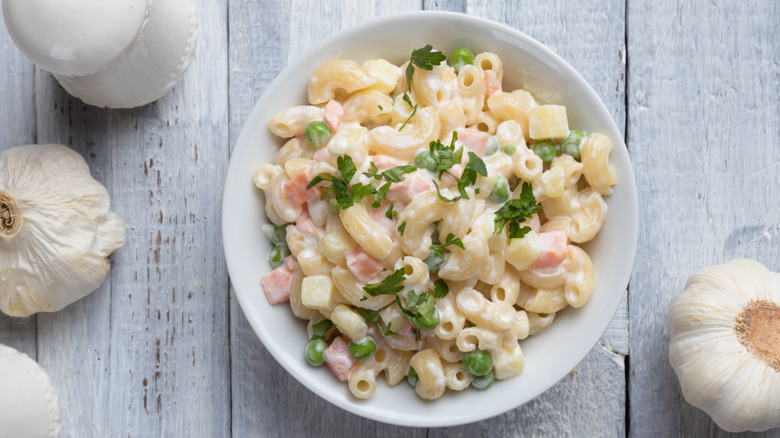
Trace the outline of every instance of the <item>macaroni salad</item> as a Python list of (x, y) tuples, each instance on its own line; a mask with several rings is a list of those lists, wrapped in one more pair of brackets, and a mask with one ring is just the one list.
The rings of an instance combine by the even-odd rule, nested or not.
[(258, 166), (253, 181), (265, 193), (266, 233), (275, 246), (268, 257), (274, 271), (262, 276), (261, 283), (270, 304), (288, 302), (295, 316), (308, 321), (308, 344), (301, 356), (314, 366), (325, 364), (359, 399), (373, 396), (380, 372), (391, 386), (406, 378), (422, 399), (437, 399), (448, 389), (487, 388), (497, 379), (507, 379), (523, 372), (524, 360), (519, 341), (546, 329), (562, 308), (584, 306), (594, 289), (594, 270), (588, 254), (577, 245), (595, 238), (608, 212), (604, 198), (617, 180), (609, 159), (613, 143), (604, 135), (569, 129), (565, 106), (539, 104), (527, 90), (503, 90), (503, 72), (500, 56), (457, 48), (448, 59), (429, 45), (413, 51), (409, 62), (399, 67), (381, 58), (367, 61), (331, 60), (317, 67), (308, 83), (308, 104), (285, 109), (270, 119), (269, 130), (286, 141), (276, 154), (274, 162)]

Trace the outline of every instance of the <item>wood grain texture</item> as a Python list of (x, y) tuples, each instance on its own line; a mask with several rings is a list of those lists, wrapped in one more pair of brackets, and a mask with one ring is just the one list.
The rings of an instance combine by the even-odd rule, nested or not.
[[(755, 258), (774, 271), (780, 270), (780, 248), (776, 243), (780, 233), (780, 116), (778, 109), (780, 90), (780, 49), (776, 43), (780, 35), (780, 10), (775, 2), (741, 1), (715, 2), (667, 2), (629, 1), (628, 135), (639, 192), (640, 224), (639, 250), (631, 283), (630, 430), (632, 436), (733, 436), (722, 431), (702, 412), (683, 400), (676, 377), (668, 361), (669, 328), (666, 313), (670, 299), (682, 291), (688, 277), (697, 269), (739, 257)], [(755, 436), (780, 436), (780, 429)]]
[[(0, 70), (0, 151), (17, 146), (36, 143), (35, 132), (34, 65), (24, 57), (14, 44), (6, 29), (4, 21), (0, 21), (0, 57), (3, 61), (3, 66)], [(36, 329), (36, 317), (32, 316), (28, 318), (11, 318), (0, 312), (0, 344), (7, 345), (25, 353), (33, 358), (37, 357), (35, 333)]]
[(199, 1), (196, 5), (200, 29), (197, 56), (181, 83), (159, 101), (133, 110), (110, 110), (91, 107), (66, 94), (47, 72), (36, 71), (34, 92), (25, 93), (37, 110), (35, 131), (38, 142), (64, 143), (85, 157), (94, 177), (108, 188), (114, 210), (125, 220), (128, 243), (113, 257), (113, 267), (101, 288), (58, 313), (38, 315), (38, 361), (48, 371), (60, 395), (62, 410), (62, 436), (228, 436), (230, 422), (228, 320), (228, 287), (220, 235), (220, 198), (228, 157), (227, 92), (227, 7), (223, 3)]

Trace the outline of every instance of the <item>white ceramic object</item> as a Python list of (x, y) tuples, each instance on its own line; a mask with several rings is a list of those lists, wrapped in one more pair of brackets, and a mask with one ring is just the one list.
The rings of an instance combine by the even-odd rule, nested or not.
[(66, 91), (91, 105), (114, 108), (129, 108), (143, 105), (162, 97), (177, 83), (194, 57), (198, 30), (192, 0), (3, 0), (2, 5), (5, 23), (12, 40), (29, 59), (41, 68), (52, 73)]
[[(540, 43), (516, 30), (494, 22), (461, 14), (442, 12), (417, 12), (368, 20), (325, 39), (295, 60), (276, 77), (256, 104), (243, 126), (230, 161), (223, 199), (223, 236), (227, 265), (234, 290), (246, 317), (266, 348), (284, 368), (309, 389), (337, 406), (369, 419), (400, 425), (422, 427), (448, 426), (479, 421), (513, 409), (544, 392), (566, 375), (588, 354), (607, 328), (623, 297), (631, 274), (638, 236), (638, 210), (636, 186), (629, 156), (620, 131), (594, 91), (572, 67)], [(596, 276), (595, 290), (589, 302), (580, 309), (565, 308), (546, 331), (521, 342), (526, 364), (523, 373), (513, 378), (497, 382), (488, 390), (447, 391), (441, 399), (430, 402), (420, 399), (405, 381), (391, 388), (379, 377), (376, 394), (366, 401), (352, 397), (346, 384), (333, 377), (326, 367), (311, 367), (304, 360), (303, 353), (307, 339), (305, 322), (295, 318), (288, 304), (270, 305), (260, 286), (260, 276), (268, 271), (267, 255), (272, 246), (261, 230), (266, 221), (262, 192), (253, 185), (253, 172), (260, 163), (270, 162), (283, 141), (270, 133), (267, 126), (270, 118), (284, 108), (305, 103), (308, 77), (320, 63), (336, 58), (351, 59), (360, 63), (368, 59), (383, 57), (399, 65), (408, 60), (412, 50), (429, 44), (447, 54), (459, 46), (469, 46), (474, 52), (487, 51), (498, 53), (504, 63), (504, 89), (527, 88), (543, 103), (562, 104), (567, 107), (569, 126), (589, 132), (600, 132), (612, 138), (615, 147), (610, 160), (619, 178), (613, 194), (607, 198), (609, 213), (601, 231), (595, 239), (583, 246), (592, 258)]]
[(0, 344), (0, 438), (54, 438), (60, 435), (60, 411), (57, 394), (51, 383), (47, 373), (33, 360), (26, 355), (10, 347)]

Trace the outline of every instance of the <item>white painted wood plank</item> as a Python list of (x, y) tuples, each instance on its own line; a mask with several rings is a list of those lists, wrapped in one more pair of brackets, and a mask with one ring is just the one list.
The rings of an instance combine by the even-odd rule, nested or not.
[[(230, 23), (230, 145), (234, 145), (244, 120), (268, 84), (295, 56), (315, 43), (346, 26), (372, 16), (418, 9), (420, 5), (413, 2), (370, 2), (358, 1), (306, 2), (275, 2), (244, 0), (230, 0), (230, 17), (245, 17)], [(425, 436), (425, 429), (410, 429), (387, 425), (353, 415), (319, 398), (293, 379), (264, 348), (244, 317), (234, 296), (231, 302), (232, 396), (233, 411), (232, 430), (234, 436), (286, 437), (291, 436), (370, 436), (385, 437), (408, 436)]]
[[(0, 19), (0, 57), (3, 61), (3, 66), (0, 70), (0, 151), (17, 146), (35, 143), (35, 105), (33, 64), (27, 60), (14, 44), (6, 30), (5, 22)], [(36, 358), (36, 346), (35, 342), (36, 320), (35, 316), (27, 318), (12, 318), (0, 312), (0, 344), (11, 346), (27, 354), (32, 358)]]
[(38, 132), (39, 142), (60, 142), (72, 147), (85, 157), (95, 178), (108, 187), (114, 210), (126, 221), (127, 245), (115, 254), (112, 270), (100, 290), (58, 313), (39, 316), (39, 361), (50, 371), (63, 408), (63, 436), (228, 436), (230, 422), (228, 325), (228, 287), (220, 234), (221, 189), (228, 157), (227, 88), (227, 5), (203, 0), (196, 3), (200, 32), (196, 58), (180, 84), (159, 101), (134, 110), (109, 110), (90, 107), (64, 93), (47, 72), (37, 74)]
[[(685, 402), (668, 361), (669, 331), (666, 312), (671, 298), (684, 289), (685, 281), (696, 269), (742, 256), (759, 260), (772, 270), (780, 271), (780, 248), (775, 241), (780, 237), (780, 112), (778, 108), (780, 49), (776, 43), (780, 37), (780, 11), (776, 2), (752, 1), (694, 2), (658, 2), (641, 0), (629, 2), (628, 76), (629, 140), (638, 185), (641, 216), (639, 250), (631, 283), (630, 428), (631, 436), (735, 436), (718, 429), (704, 413)], [(780, 430), (754, 436), (780, 436)]]
[[(428, 433), (430, 437), (469, 436), (623, 436), (628, 428), (625, 420), (626, 404), (625, 359), (629, 352), (628, 325), (628, 306), (625, 298), (607, 331), (600, 342), (572, 373), (546, 392), (527, 404), (498, 417), (475, 424), (455, 428), (433, 429)], [(454, 10), (491, 19), (508, 25), (540, 41), (567, 61), (588, 81), (605, 104), (619, 127), (625, 126), (625, 7), (623, 2), (579, 2), (576, 8), (565, 2), (465, 1), (460, 10), (449, 2), (426, 1), (426, 8)]]

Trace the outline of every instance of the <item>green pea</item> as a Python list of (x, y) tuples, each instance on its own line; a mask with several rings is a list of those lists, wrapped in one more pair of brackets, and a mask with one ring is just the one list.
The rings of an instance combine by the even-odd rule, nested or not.
[(498, 151), (499, 145), (498, 138), (494, 135), (490, 135), (488, 141), (487, 148), (485, 152), (485, 156), (490, 156), (494, 154)]
[(437, 309), (434, 308), (432, 314), (430, 318), (424, 317), (420, 315), (412, 320), (413, 324), (420, 330), (433, 330), (439, 325), (440, 321), (440, 315)]
[(514, 155), (517, 150), (516, 146), (509, 145), (511, 146), (504, 146), (501, 148), (504, 153), (509, 156)]
[(504, 176), (499, 174), (497, 178), (496, 183), (494, 187), (488, 197), (488, 201), (489, 200), (493, 202), (502, 203), (506, 202), (509, 196), (509, 185), (507, 180)]
[(489, 373), (482, 376), (474, 376), (471, 384), (475, 389), (483, 390), (489, 388), (493, 383), (495, 379), (494, 374), (491, 370)]
[(325, 339), (327, 333), (331, 328), (333, 324), (329, 319), (324, 319), (312, 325), (312, 340), (321, 339)]
[(408, 382), (412, 387), (416, 387), (417, 384), (419, 380), (419, 376), (414, 368), (410, 366), (407, 374), (407, 378)]
[(432, 157), (430, 151), (424, 151), (416, 156), (415, 161), (415, 167), (422, 168), (430, 171), (434, 171), (437, 169), (437, 165), (435, 161)]
[(483, 376), (491, 372), (493, 365), (493, 360), (491, 355), (488, 351), (475, 348), (475, 349), (464, 354), (462, 358), (462, 364), (467, 371), (474, 376)]
[(358, 312), (357, 313), (361, 315), (366, 322), (377, 322), (379, 319), (379, 312), (375, 310), (366, 309), (358, 307), (354, 309)]
[(373, 338), (369, 336), (368, 336), (356, 342), (352, 341), (349, 342), (348, 347), (350, 353), (356, 360), (360, 361), (364, 360), (372, 355), (376, 349), (376, 344)]
[(580, 154), (581, 144), (586, 135), (583, 132), (578, 130), (573, 130), (561, 141), (561, 148), (562, 152), (567, 154), (571, 156), (576, 159), (580, 159)]
[(277, 245), (271, 249), (268, 255), (268, 261), (270, 265), (273, 269), (277, 268), (284, 264), (286, 257), (290, 256), (290, 251), (286, 245)]
[(543, 162), (547, 163), (553, 160), (557, 154), (557, 147), (554, 141), (550, 139), (543, 140), (539, 140), (532, 142), (531, 149), (541, 158)]
[(263, 227), (263, 231), (271, 242), (275, 245), (281, 245), (286, 243), (286, 229), (285, 227), (272, 224), (265, 224)]
[(473, 53), (468, 49), (464, 47), (457, 47), (452, 53), (450, 57), (450, 64), (456, 72), (459, 72), (465, 65), (474, 63), (475, 57)]
[(306, 139), (309, 144), (316, 148), (319, 148), (327, 143), (331, 136), (331, 131), (327, 124), (321, 121), (312, 121), (306, 126), (304, 134)]
[(430, 254), (423, 261), (428, 268), (428, 272), (438, 272), (441, 267), (445, 262), (444, 253), (443, 249), (439, 248), (433, 248)]
[(305, 355), (306, 361), (310, 364), (314, 366), (320, 366), (324, 361), (323, 353), (327, 348), (327, 344), (321, 339), (313, 339), (307, 343), (305, 350)]

